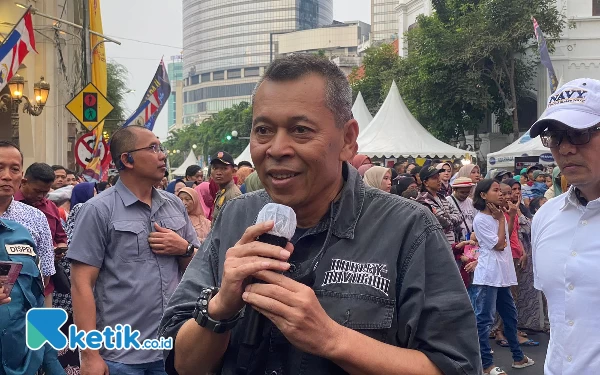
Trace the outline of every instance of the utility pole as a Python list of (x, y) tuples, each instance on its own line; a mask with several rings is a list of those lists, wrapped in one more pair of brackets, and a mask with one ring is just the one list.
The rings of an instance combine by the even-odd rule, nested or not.
[(83, 41), (84, 63), (84, 78), (83, 87), (92, 81), (91, 64), (91, 52), (90, 27), (90, 19), (89, 0), (83, 0)]

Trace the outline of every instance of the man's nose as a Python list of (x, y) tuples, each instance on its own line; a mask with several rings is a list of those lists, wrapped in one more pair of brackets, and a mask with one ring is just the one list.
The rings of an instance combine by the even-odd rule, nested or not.
[(289, 136), (287, 133), (287, 129), (282, 128), (277, 131), (271, 142), (270, 146), (267, 151), (267, 155), (275, 159), (279, 159), (286, 156), (293, 156), (294, 152), (291, 146), (291, 141)]

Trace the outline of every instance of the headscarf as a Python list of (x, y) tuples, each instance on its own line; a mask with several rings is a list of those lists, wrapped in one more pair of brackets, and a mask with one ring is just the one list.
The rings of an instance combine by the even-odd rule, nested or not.
[(71, 207), (73, 207), (77, 204), (86, 202), (94, 196), (95, 183), (85, 182), (87, 183), (80, 183), (75, 186), (72, 191), (70, 202), (71, 202)]
[(389, 168), (378, 166), (373, 166), (365, 172), (363, 180), (367, 186), (373, 187), (379, 189), (381, 188), (382, 182), (384, 177), (386, 173), (390, 172)]
[(214, 206), (214, 201), (211, 196), (209, 189), (209, 182), (203, 182), (194, 189), (201, 198), (200, 200), (200, 204), (203, 210), (204, 215), (207, 219), (211, 219)]
[(364, 177), (365, 173), (371, 168), (374, 166), (371, 164), (366, 164), (361, 166), (358, 169), (358, 171), (361, 177)]
[(368, 161), (368, 164), (372, 164), (371, 160), (368, 156), (359, 154), (359, 155), (354, 156), (354, 157), (351, 164), (357, 169), (359, 169), (364, 163), (365, 165), (365, 161)]
[(185, 184), (185, 181), (182, 179), (175, 179), (169, 183), (166, 189), (166, 191), (170, 193), (175, 194), (175, 187), (178, 182), (181, 182)]
[(258, 173), (255, 171), (252, 173), (247, 177), (245, 181), (246, 189), (246, 193), (250, 193), (259, 190), (264, 189), (264, 187), (262, 183), (259, 178)]
[(561, 181), (560, 180), (557, 184), (557, 178), (560, 174), (560, 169), (558, 166), (553, 169), (552, 175), (552, 179), (554, 188), (554, 193), (556, 198), (557, 197), (562, 194), (563, 194), (562, 185)]
[(456, 178), (462, 177), (471, 178), (471, 173), (475, 168), (479, 168), (479, 166), (475, 164), (468, 164), (461, 167), (456, 175)]
[(198, 238), (202, 241), (206, 238), (210, 230), (211, 225), (210, 221), (206, 219), (204, 215), (203, 208), (200, 202), (199, 196), (197, 192), (193, 189), (188, 187), (184, 187), (179, 191), (178, 196), (182, 193), (186, 193), (191, 197), (192, 201), (193, 209), (187, 213), (193, 226), (196, 231)]

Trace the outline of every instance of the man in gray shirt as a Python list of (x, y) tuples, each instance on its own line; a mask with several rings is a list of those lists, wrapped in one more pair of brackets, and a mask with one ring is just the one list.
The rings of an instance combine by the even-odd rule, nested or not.
[[(129, 324), (133, 330), (140, 331), (139, 341), (157, 338), (158, 324), (169, 299), (199, 244), (183, 203), (175, 196), (152, 187), (164, 177), (166, 155), (156, 136), (150, 131), (141, 127), (130, 126), (116, 132), (111, 139), (111, 152), (113, 160), (119, 169), (120, 178), (116, 185), (88, 201), (78, 214), (68, 254), (73, 263), (71, 269), (74, 321), (79, 331), (102, 330), (106, 327), (114, 327), (118, 324)], [(134, 369), (147, 373), (158, 374), (164, 371), (161, 352), (156, 350), (106, 350), (94, 351), (87, 349), (82, 351), (81, 369), (87, 374), (127, 374)]]
[[(359, 126), (351, 116), (352, 93), (345, 75), (332, 62), (310, 55), (295, 55), (276, 60), (268, 69), (257, 87), (253, 100), (253, 121), (250, 145), (252, 157), (265, 190), (243, 195), (226, 203), (203, 247), (192, 261), (169, 303), (160, 327), (160, 335), (174, 338), (174, 349), (166, 352), (166, 371), (170, 374), (238, 374), (306, 375), (345, 374), (415, 374), (478, 375), (482, 373), (475, 317), (448, 243), (435, 216), (416, 203), (365, 186), (357, 171), (345, 161), (353, 158)], [(273, 223), (256, 223), (258, 212), (270, 201), (294, 208), (299, 223), (295, 235), (284, 248), (256, 241), (257, 237), (273, 228)], [(244, 341), (248, 319), (240, 317), (253, 307), (260, 313), (265, 324), (254, 343)]]

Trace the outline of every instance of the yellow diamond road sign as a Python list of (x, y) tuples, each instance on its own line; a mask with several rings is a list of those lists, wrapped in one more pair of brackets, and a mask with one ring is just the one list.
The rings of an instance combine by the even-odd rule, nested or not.
[(66, 105), (66, 109), (84, 126), (89, 130), (93, 129), (95, 127), (106, 118), (106, 117), (114, 108), (103, 94), (91, 83), (82, 90)]

